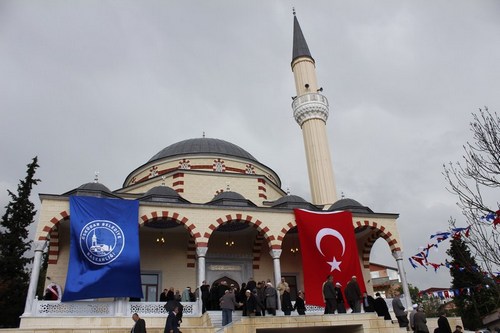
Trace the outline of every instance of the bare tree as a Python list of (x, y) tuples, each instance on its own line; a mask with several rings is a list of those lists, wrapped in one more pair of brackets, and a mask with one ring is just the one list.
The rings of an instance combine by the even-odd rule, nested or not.
[[(500, 192), (496, 189), (500, 187), (500, 119), (496, 113), (492, 113), (485, 107), (472, 115), (474, 120), (469, 124), (473, 137), (472, 142), (468, 142), (463, 146), (464, 150), (462, 161), (445, 165), (443, 174), (448, 182), (447, 189), (458, 197), (457, 205), (461, 208), (465, 221), (470, 227), (470, 236), (464, 240), (473, 253), (478, 264), (482, 266), (483, 270), (488, 272), (493, 276), (497, 275), (500, 268), (500, 250), (499, 233), (500, 225), (496, 226), (500, 218), (500, 206), (498, 200)], [(450, 225), (455, 228), (455, 219), (450, 219)]]

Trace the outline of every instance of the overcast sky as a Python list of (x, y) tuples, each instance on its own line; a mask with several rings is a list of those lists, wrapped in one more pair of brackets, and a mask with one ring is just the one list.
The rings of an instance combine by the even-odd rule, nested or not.
[[(205, 136), (226, 140), (242, 147), (279, 174), (285, 189), (310, 201), (302, 134), (292, 115), (291, 104), (295, 91), (291, 62), (293, 25), (292, 6), (296, 8), (299, 21), (317, 67), (318, 80), (331, 104), (327, 126), (338, 190), (378, 212), (399, 213), (398, 224), (406, 257), (415, 254), (435, 231), (445, 230), (450, 215), (461, 221), (455, 197), (446, 191), (442, 171), (443, 163), (460, 160), (464, 143), (472, 138), (469, 129), (471, 113), (486, 105), (493, 111), (500, 110), (500, 1), (331, 1), (64, 1), (0, 1), (0, 203), (3, 208), (8, 202), (6, 189), (15, 190), (32, 157), (38, 156), (40, 167), (36, 175), (43, 180), (34, 192), (60, 194), (93, 180), (95, 171), (99, 171), (99, 181), (114, 190), (121, 187), (127, 175), (167, 145), (186, 139)], [(444, 267), (437, 273), (412, 268), (405, 259), (408, 280), (419, 288), (449, 287), (449, 273)], [(395, 266), (387, 246), (379, 240), (371, 260)], [(431, 254), (430, 260), (439, 262), (445, 257), (441, 246), (439, 252)]]

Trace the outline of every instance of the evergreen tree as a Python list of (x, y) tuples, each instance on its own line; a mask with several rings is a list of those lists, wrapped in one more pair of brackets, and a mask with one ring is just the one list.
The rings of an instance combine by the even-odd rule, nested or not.
[(30, 275), (26, 266), (32, 261), (32, 258), (26, 257), (26, 253), (30, 248), (32, 240), (28, 240), (28, 226), (34, 221), (34, 217), (36, 213), (33, 203), (29, 199), (33, 186), (39, 182), (39, 179), (34, 178), (35, 172), (39, 165), (37, 163), (37, 158), (36, 156), (28, 166), (26, 179), (20, 181), (16, 194), (8, 190), (11, 201), (7, 204), (5, 213), (0, 223), (0, 307), (2, 311), (0, 318), (0, 327), (18, 327), (20, 321), (19, 316), (23, 314)]
[(482, 317), (494, 310), (499, 306), (499, 299), (498, 286), (496, 282), (481, 270), (471, 253), (466, 243), (459, 237), (451, 240), (449, 249), (446, 253), (453, 259), (450, 263), (450, 273), (452, 277), (452, 289), (459, 292), (459, 295), (455, 295), (454, 301), (458, 311), (457, 312), (462, 318), (465, 328), (474, 330), (483, 326), (481, 320)]

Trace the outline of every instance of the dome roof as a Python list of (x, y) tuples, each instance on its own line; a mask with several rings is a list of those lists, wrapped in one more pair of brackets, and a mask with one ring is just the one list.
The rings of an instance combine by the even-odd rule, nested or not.
[(78, 190), (93, 191), (100, 191), (110, 193), (112, 192), (104, 185), (100, 183), (96, 182), (90, 182), (82, 185), (77, 188)]
[(73, 195), (84, 196), (105, 197), (116, 197), (116, 195), (112, 193), (112, 191), (104, 185), (100, 183), (96, 182), (89, 182), (82, 185), (74, 189), (63, 194), (64, 195)]
[(329, 211), (333, 211), (348, 210), (352, 212), (365, 213), (373, 213), (373, 211), (368, 207), (363, 205), (357, 201), (353, 199), (347, 198), (343, 198), (334, 203), (328, 210)]
[(160, 159), (179, 155), (194, 154), (212, 154), (232, 156), (254, 161), (259, 162), (250, 153), (238, 146), (229, 142), (223, 140), (211, 138), (194, 138), (192, 139), (184, 140), (173, 144), (163, 149), (151, 158), (148, 162), (154, 161)]
[(179, 197), (180, 195), (173, 189), (167, 186), (157, 186), (150, 189), (146, 192), (144, 196), (168, 196)]
[(161, 185), (152, 188), (148, 190), (140, 200), (147, 201), (163, 202), (180, 203), (188, 203), (188, 201), (183, 198), (173, 189), (167, 186)]
[(211, 201), (222, 200), (220, 199), (239, 200), (246, 200), (246, 198), (242, 195), (236, 192), (230, 191), (224, 191), (226, 192), (222, 192), (216, 195)]
[(302, 208), (310, 210), (317, 210), (318, 208), (305, 200), (301, 197), (296, 195), (286, 195), (271, 203), (271, 207), (276, 208), (286, 208), (290, 209), (297, 208)]
[(232, 191), (226, 191), (220, 193), (214, 197), (211, 201), (207, 203), (208, 205), (229, 206), (250, 207), (250, 206), (254, 207), (255, 205), (249, 200), (240, 194)]
[(296, 195), (288, 195), (284, 196), (275, 201), (272, 206), (277, 206), (286, 203), (307, 203), (307, 201), (301, 197)]

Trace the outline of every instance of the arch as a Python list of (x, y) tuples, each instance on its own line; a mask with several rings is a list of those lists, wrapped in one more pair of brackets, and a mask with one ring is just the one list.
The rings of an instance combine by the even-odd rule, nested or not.
[(163, 209), (162, 211), (152, 211), (146, 214), (139, 217), (139, 225), (142, 226), (150, 221), (154, 221), (166, 219), (170, 219), (174, 220), (179, 224), (183, 226), (189, 233), (191, 237), (194, 241), (196, 245), (201, 237), (201, 234), (198, 232), (196, 232), (196, 227), (194, 224), (190, 223), (188, 218), (180, 215), (175, 212), (172, 213)]
[(240, 288), (240, 284), (235, 280), (225, 275), (223, 275), (223, 276), (217, 279), (212, 283), (211, 287), (213, 287), (222, 283), (220, 282), (225, 282), (225, 284), (229, 287), (232, 285), (237, 288), (238, 291)]
[[(392, 234), (391, 232), (387, 231), (385, 227), (374, 221), (364, 220), (363, 221), (357, 220), (358, 221), (353, 220), (354, 231), (358, 230), (361, 231), (367, 229), (372, 229), (372, 233), (363, 245), (362, 252), (362, 262), (364, 268), (369, 268), (369, 260), (371, 249), (376, 240), (381, 237), (386, 240), (392, 252), (401, 250), (399, 246), (398, 241)], [(292, 228), (296, 227), (296, 222), (295, 220), (288, 223), (285, 227), (281, 229), (280, 233), (277, 238), (280, 243), (280, 249), (285, 236)]]
[(43, 241), (49, 240), (50, 238), (50, 234), (54, 227), (58, 227), (56, 226), (63, 221), (65, 221), (69, 220), (70, 216), (68, 212), (67, 211), (63, 211), (58, 214), (60, 215), (55, 216), (52, 218), (46, 223), (45, 223), (39, 236), (38, 235), (38, 240)]
[(255, 240), (254, 241), (252, 252), (253, 252), (253, 256), (252, 265), (253, 269), (259, 269), (260, 267), (260, 260), (262, 252), (262, 245), (264, 241), (264, 237), (263, 232), (259, 231), (256, 236)]
[(255, 222), (253, 216), (237, 213), (233, 215), (229, 214), (223, 217), (219, 218), (213, 223), (209, 225), (208, 230), (203, 236), (207, 241), (206, 243), (198, 243), (198, 246), (208, 246), (208, 241), (213, 232), (221, 225), (235, 220), (241, 221), (257, 230), (264, 238), (268, 243), (270, 249), (279, 249), (282, 247), (278, 244), (272, 244), (276, 239), (274, 235), (269, 235), (270, 229), (262, 223), (259, 219), (255, 219)]
[(56, 225), (55, 224), (49, 235), (49, 239), (48, 258), (48, 264), (57, 264), (58, 259), (59, 255), (59, 224)]
[(353, 224), (355, 224), (355, 230), (363, 231), (361, 230), (371, 229), (371, 233), (368, 237), (363, 244), (362, 251), (362, 264), (364, 268), (369, 269), (369, 262), (371, 250), (374, 244), (379, 238), (383, 238), (388, 244), (390, 248), (391, 252), (400, 251), (399, 243), (395, 236), (382, 225), (380, 225), (374, 221), (364, 220), (362, 221), (357, 221)]
[(69, 220), (70, 216), (67, 211), (62, 211), (58, 215), (53, 217), (44, 225), (40, 234), (37, 239), (40, 241), (49, 241), (48, 256), (48, 264), (57, 264), (58, 259), (59, 255), (59, 232), (58, 228), (61, 222)]
[(170, 211), (163, 210), (161, 211), (153, 211), (140, 217), (140, 225), (144, 226), (147, 222), (166, 219), (170, 219), (174, 220), (179, 224), (183, 226), (189, 233), (189, 237), (187, 245), (186, 254), (186, 266), (189, 268), (195, 268), (196, 258), (196, 244), (197, 240), (201, 237), (200, 233), (195, 231), (196, 228), (194, 224), (190, 223), (188, 218), (179, 215), (178, 213), (174, 212), (170, 215)]
[(280, 243), (280, 248), (282, 247), (282, 243), (284, 239), (284, 238), (288, 232), (289, 231), (294, 228), (297, 227), (297, 224), (295, 220), (292, 221), (287, 223), (287, 225), (283, 228), (281, 229), (280, 233), (277, 238)]

